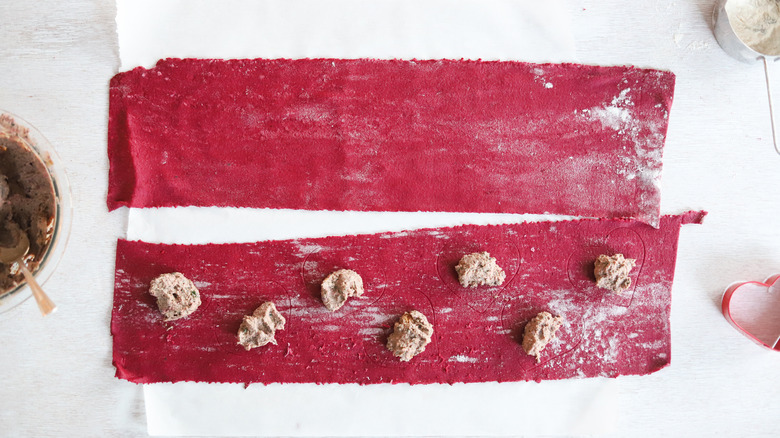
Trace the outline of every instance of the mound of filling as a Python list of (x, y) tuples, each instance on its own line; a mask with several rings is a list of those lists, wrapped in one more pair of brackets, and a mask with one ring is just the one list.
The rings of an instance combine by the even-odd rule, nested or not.
[(433, 327), (424, 315), (416, 310), (412, 310), (403, 314), (399, 320), (394, 325), (394, 331), (388, 338), (386, 346), (392, 353), (402, 361), (408, 361), (417, 355), (423, 352), (432, 339)]
[(490, 256), (489, 252), (480, 252), (466, 255), (461, 258), (458, 264), (455, 268), (458, 274), (460, 284), (464, 287), (474, 288), (478, 286), (499, 286), (504, 282), (506, 275), (502, 268), (497, 265), (496, 258)]
[(602, 254), (596, 259), (594, 272), (597, 286), (619, 294), (630, 287), (631, 283), (629, 276), (630, 272), (636, 263), (635, 259), (625, 259), (622, 253), (609, 256)]
[(247, 351), (253, 348), (261, 347), (269, 343), (276, 344), (275, 336), (276, 330), (283, 330), (285, 325), (286, 320), (278, 311), (273, 302), (264, 302), (250, 315), (243, 316), (243, 320), (238, 332), (238, 343), (244, 347)]
[(349, 297), (360, 297), (364, 291), (363, 281), (360, 275), (353, 270), (345, 269), (340, 269), (328, 275), (322, 283), (321, 288), (321, 295), (323, 304), (331, 311), (337, 310), (343, 306)]
[(540, 362), (541, 353), (550, 341), (554, 339), (558, 330), (563, 323), (564, 318), (560, 316), (553, 317), (549, 312), (543, 311), (538, 314), (525, 326), (522, 347), (527, 354), (536, 357), (537, 362)]
[(149, 293), (157, 299), (157, 304), (160, 311), (165, 317), (166, 322), (186, 317), (195, 312), (201, 303), (200, 294), (194, 283), (179, 272), (161, 274), (150, 282)]

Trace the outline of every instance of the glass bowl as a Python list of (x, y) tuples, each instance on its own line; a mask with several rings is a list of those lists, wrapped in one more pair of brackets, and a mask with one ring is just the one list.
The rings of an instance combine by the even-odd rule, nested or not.
[[(70, 184), (61, 159), (49, 141), (33, 126), (21, 118), (7, 111), (0, 109), (0, 116), (8, 116), (22, 130), (14, 130), (21, 135), (14, 136), (36, 153), (46, 167), (54, 190), (55, 200), (55, 212), (53, 232), (51, 241), (37, 268), (33, 273), (39, 284), (44, 285), (54, 272), (64, 253), (70, 233), (73, 216), (73, 210)], [(30, 288), (24, 282), (5, 292), (0, 292), (0, 314), (8, 311), (30, 298), (32, 294)], [(0, 123), (0, 135), (15, 135)], [(53, 299), (56, 304), (56, 295)]]

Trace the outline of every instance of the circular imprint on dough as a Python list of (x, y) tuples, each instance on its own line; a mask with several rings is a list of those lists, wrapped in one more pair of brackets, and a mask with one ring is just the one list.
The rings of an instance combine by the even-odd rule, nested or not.
[[(505, 361), (507, 373), (511, 373), (513, 368), (517, 368), (518, 373), (524, 370), (553, 362), (558, 363), (564, 360), (568, 360), (574, 351), (578, 349), (583, 339), (583, 325), (581, 316), (584, 310), (579, 308), (568, 299), (546, 296), (520, 296), (508, 300), (502, 312), (502, 325), (504, 333), (511, 339), (512, 359)], [(539, 361), (533, 356), (526, 353), (522, 347), (525, 326), (542, 311), (550, 312), (553, 316), (563, 316), (564, 320), (555, 337), (541, 352)], [(529, 376), (529, 380), (534, 380), (534, 376)]]
[[(242, 281), (237, 280), (203, 286), (201, 295), (208, 295), (208, 300), (190, 317), (195, 316), (190, 322), (192, 330), (186, 330), (186, 326), (180, 326), (168, 332), (172, 338), (168, 341), (185, 345), (196, 345), (204, 351), (221, 351), (225, 354), (243, 356), (247, 351), (238, 343), (238, 331), (245, 315), (250, 315), (264, 302), (271, 301), (286, 320), (284, 329), (276, 333), (277, 345), (270, 344), (251, 350), (251, 355), (255, 361), (258, 354), (282, 357), (290, 334), (296, 324), (288, 290), (275, 281)], [(177, 321), (186, 322), (187, 317)]]
[[(375, 257), (376, 252), (363, 246), (357, 245), (346, 245), (341, 248), (323, 248), (317, 251), (307, 254), (302, 264), (301, 277), (305, 292), (293, 298), (293, 304), (307, 309), (309, 315), (321, 320), (337, 319), (357, 310), (371, 308), (385, 296), (388, 286), (385, 280), (385, 269)], [(322, 302), (321, 293), (321, 285), (327, 276), (340, 269), (349, 269), (354, 271), (362, 278), (364, 291), (360, 297), (349, 297), (342, 307), (334, 311), (328, 310)]]
[[(459, 233), (449, 238), (437, 255), (436, 264), (437, 275), (448, 290), (450, 295), (454, 295), (460, 303), (479, 313), (485, 313), (506, 295), (507, 287), (513, 280), (519, 271), (521, 262), (519, 248), (514, 237), (490, 235), (478, 231)], [(504, 282), (499, 286), (479, 286), (474, 288), (464, 287), (460, 284), (456, 267), (463, 256), (480, 252), (487, 252), (496, 259), (496, 264), (503, 269), (506, 275)], [(450, 302), (446, 298), (436, 302)]]
[[(627, 227), (621, 227), (613, 229), (602, 238), (583, 243), (579, 246), (579, 250), (570, 255), (567, 264), (568, 277), (575, 290), (590, 297), (596, 302), (602, 302), (606, 305), (613, 305), (627, 307), (631, 304), (636, 287), (639, 283), (645, 258), (645, 243), (637, 232)], [(622, 254), (626, 258), (636, 259), (636, 263), (629, 275), (631, 282), (629, 288), (618, 294), (606, 289), (597, 287), (594, 271), (595, 261), (599, 255), (603, 254), (611, 256), (618, 253)]]
[[(441, 330), (437, 327), (436, 316), (437, 310), (428, 296), (422, 291), (407, 289), (387, 296), (373, 313), (365, 314), (361, 311), (353, 315), (366, 323), (359, 331), (367, 359), (377, 365), (393, 369), (406, 370), (412, 367), (417, 368), (421, 366), (436, 366), (439, 354), (438, 345), (442, 336)], [(414, 310), (422, 312), (433, 327), (433, 335), (430, 343), (426, 346), (425, 351), (415, 356), (408, 362), (403, 362), (390, 351), (386, 346), (389, 335), (393, 332), (395, 323), (404, 313)], [(388, 378), (402, 381), (402, 374), (396, 375), (389, 371)]]

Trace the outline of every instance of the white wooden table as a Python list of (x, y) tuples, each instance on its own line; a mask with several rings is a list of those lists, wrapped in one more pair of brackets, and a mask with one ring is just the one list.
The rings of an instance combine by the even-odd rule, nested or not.
[[(662, 213), (676, 213), (689, 209), (708, 209), (706, 224), (682, 229), (673, 295), (672, 326), (672, 366), (648, 377), (620, 377), (620, 412), (616, 436), (779, 436), (777, 417), (780, 407), (780, 353), (760, 349), (730, 327), (719, 312), (722, 289), (735, 280), (761, 280), (780, 271), (780, 161), (772, 146), (762, 66), (744, 64), (728, 57), (718, 46), (709, 27), (713, 0), (624, 2), (619, 0), (568, 1), (580, 63), (623, 64), (669, 69), (678, 75), (664, 159)], [(107, 83), (119, 66), (114, 20), (115, 6), (111, 0), (38, 1), (5, 0), (0, 17), (0, 107), (30, 120), (56, 146), (70, 174), (76, 214), (66, 256), (45, 288), (61, 308), (56, 315), (41, 320), (32, 300), (0, 317), (0, 436), (146, 436), (142, 388), (114, 378), (109, 330), (115, 242), (125, 231), (126, 213), (107, 213), (105, 202), (108, 163), (106, 155)], [(775, 63), (774, 89), (780, 91), (780, 63)]]

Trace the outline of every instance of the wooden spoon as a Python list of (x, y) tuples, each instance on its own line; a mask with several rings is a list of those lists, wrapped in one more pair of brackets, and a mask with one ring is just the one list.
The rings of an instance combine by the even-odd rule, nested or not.
[(14, 222), (8, 228), (15, 237), (13, 246), (9, 247), (0, 246), (0, 262), (7, 264), (17, 262), (29, 286), (43, 316), (46, 316), (56, 311), (57, 307), (53, 302), (45, 293), (25, 264), (23, 258), (28, 252), (30, 248), (29, 240), (26, 233), (22, 230)]

